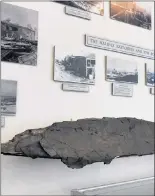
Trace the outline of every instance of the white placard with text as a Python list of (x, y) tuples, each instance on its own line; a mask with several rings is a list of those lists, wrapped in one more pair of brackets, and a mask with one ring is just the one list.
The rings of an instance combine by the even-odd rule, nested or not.
[(89, 86), (84, 84), (80, 84), (68, 83), (64, 83), (62, 84), (62, 88), (64, 91), (68, 91), (83, 92), (89, 92)]
[(65, 13), (69, 15), (74, 16), (88, 20), (91, 20), (91, 14), (89, 12), (85, 11), (75, 8), (67, 6), (65, 8)]
[(86, 46), (100, 49), (105, 50), (112, 51), (125, 54), (141, 57), (151, 59), (155, 59), (154, 56), (154, 50), (147, 49), (139, 47), (136, 46), (123, 43), (110, 40), (93, 36), (87, 35), (85, 35), (85, 44)]
[(113, 83), (112, 86), (112, 95), (116, 96), (131, 97), (133, 96), (133, 85), (131, 84), (117, 83)]

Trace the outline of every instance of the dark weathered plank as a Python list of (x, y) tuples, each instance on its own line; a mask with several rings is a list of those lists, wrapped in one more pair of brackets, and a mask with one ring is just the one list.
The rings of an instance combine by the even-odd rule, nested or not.
[(143, 120), (139, 120), (134, 118), (105, 118), (101, 119), (82, 119), (75, 121), (54, 123), (54, 124), (48, 127), (41, 129), (28, 130), (22, 133), (15, 136), (12, 141), (7, 142), (9, 143), (2, 144), (2, 148), (1, 150), (2, 154), (22, 155), (34, 158), (40, 157), (45, 158), (61, 159), (68, 167), (75, 168), (81, 168), (86, 165), (96, 162), (103, 162), (106, 164), (111, 162), (115, 157), (119, 157), (136, 155), (140, 156), (143, 155), (154, 154), (154, 123)]

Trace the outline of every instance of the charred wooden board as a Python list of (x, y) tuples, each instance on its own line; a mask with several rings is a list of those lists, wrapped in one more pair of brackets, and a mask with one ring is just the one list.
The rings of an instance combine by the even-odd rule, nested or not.
[(1, 152), (3, 154), (7, 154), (21, 156), (26, 156), (34, 158), (38, 157), (42, 158), (61, 159), (68, 167), (75, 168), (81, 168), (86, 165), (96, 162), (103, 162), (106, 164), (110, 163), (115, 157), (119, 157), (135, 155), (139, 156), (144, 155), (154, 154), (154, 122), (145, 121), (133, 118), (104, 118), (102, 119), (82, 119), (75, 121), (54, 123), (51, 126), (39, 129), (28, 130), (22, 133), (17, 135), (10, 141), (2, 145)]

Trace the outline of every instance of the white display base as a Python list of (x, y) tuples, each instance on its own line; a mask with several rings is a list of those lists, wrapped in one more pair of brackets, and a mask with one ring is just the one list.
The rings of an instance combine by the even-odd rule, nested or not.
[(69, 168), (59, 160), (45, 159), (33, 159), (24, 157), (20, 157), (1, 155), (1, 195), (70, 195), (73, 189), (80, 189), (111, 184), (116, 183), (149, 177), (152, 177), (154, 173), (154, 155), (145, 156), (137, 157), (138, 156), (115, 159), (109, 164), (105, 166), (102, 162), (88, 165), (81, 169), (71, 169)]

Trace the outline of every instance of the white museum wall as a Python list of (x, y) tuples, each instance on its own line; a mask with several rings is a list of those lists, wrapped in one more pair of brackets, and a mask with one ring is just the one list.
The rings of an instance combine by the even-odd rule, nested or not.
[[(151, 60), (102, 50), (91, 48), (84, 46), (84, 34), (88, 34), (138, 46), (150, 49), (154, 49), (154, 26), (152, 26), (152, 31), (112, 20), (109, 17), (109, 2), (104, 2), (105, 12), (104, 17), (92, 14), (92, 20), (90, 21), (70, 16), (64, 14), (64, 6), (58, 3), (44, 2), (10, 2), (13, 4), (39, 11), (38, 58), (38, 64), (36, 67), (3, 62), (1, 63), (2, 79), (15, 80), (18, 82), (17, 93), (17, 112), (15, 117), (5, 117), (5, 128), (2, 129), (2, 141), (4, 142), (9, 140), (16, 134), (30, 128), (37, 128), (50, 125), (54, 122), (82, 118), (94, 117), (98, 118), (107, 117), (133, 117), (154, 121), (154, 96), (149, 94), (149, 88), (145, 84), (145, 63), (153, 62)], [(53, 46), (58, 45), (65, 47), (83, 48), (96, 53), (96, 84), (90, 88), (90, 93), (65, 92), (61, 90), (61, 82), (53, 82)], [(134, 93), (132, 98), (118, 97), (111, 96), (111, 83), (105, 81), (105, 56), (109, 56), (132, 60), (137, 62), (139, 74), (139, 84), (134, 86)], [(155, 24), (153, 20), (151, 24)]]
[[(153, 26), (151, 31), (141, 28), (112, 20), (109, 17), (109, 4), (105, 1), (105, 13), (104, 17), (92, 14), (92, 20), (89, 21), (74, 17), (65, 15), (63, 11), (64, 6), (57, 3), (43, 2), (10, 2), (13, 4), (39, 11), (38, 59), (38, 63), (37, 67), (1, 62), (1, 75), (2, 79), (15, 80), (18, 82), (17, 96), (17, 112), (15, 116), (5, 118), (5, 127), (1, 129), (1, 141), (5, 142), (12, 138), (16, 134), (32, 128), (38, 128), (50, 125), (54, 122), (82, 118), (97, 117), (95, 118), (110, 117), (134, 117), (154, 121), (154, 96), (149, 94), (149, 89), (145, 84), (145, 63), (150, 63), (152, 60), (91, 48), (84, 47), (84, 34), (88, 34), (120, 42), (131, 44), (150, 49), (154, 49), (154, 16), (152, 22)], [(153, 176), (154, 165), (153, 164), (153, 155), (149, 156), (124, 158), (114, 160), (111, 164), (106, 166), (102, 163), (98, 163), (87, 166), (80, 170), (74, 170), (70, 169), (58, 160), (50, 160), (38, 159), (34, 160), (27, 158), (12, 157), (2, 156), (2, 194), (68, 194), (72, 188), (81, 188), (110, 183), (123, 181)], [(53, 82), (53, 46), (60, 45), (70, 47), (83, 48), (96, 53), (96, 84), (90, 88), (90, 93), (63, 92), (61, 89), (61, 82)], [(111, 83), (105, 81), (105, 56), (111, 56), (136, 61), (138, 65), (139, 77), (139, 81), (138, 85), (134, 85), (134, 94), (132, 98), (118, 97), (111, 96)], [(55, 174), (53, 170), (56, 169)]]

